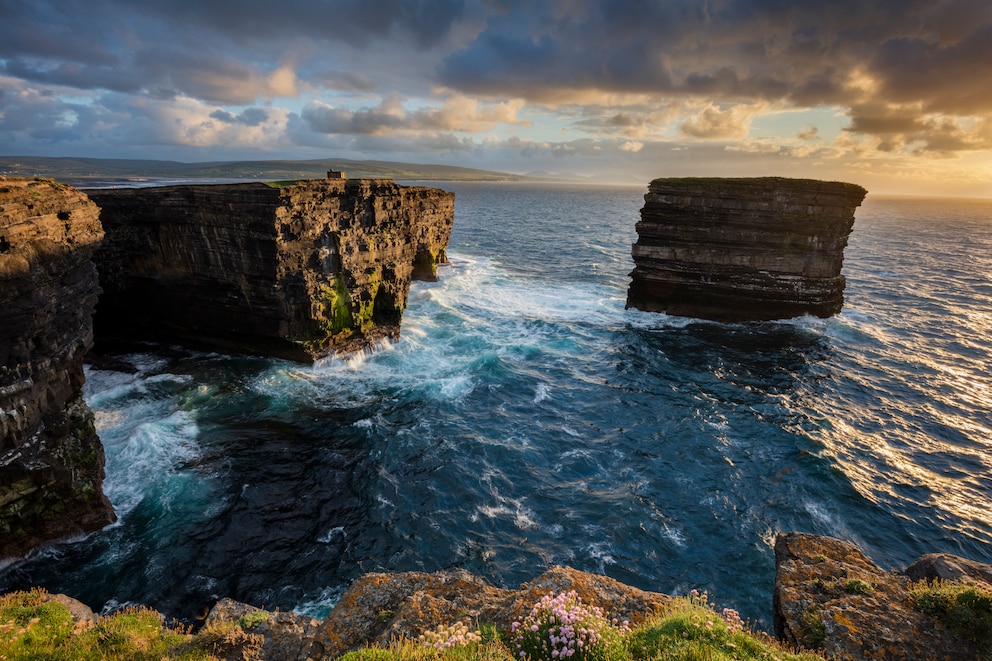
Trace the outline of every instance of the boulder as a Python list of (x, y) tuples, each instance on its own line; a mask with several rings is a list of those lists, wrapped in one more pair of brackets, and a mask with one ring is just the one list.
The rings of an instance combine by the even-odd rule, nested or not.
[(971, 584), (992, 591), (992, 566), (950, 554), (942, 553), (924, 555), (909, 566), (903, 573), (913, 581), (930, 580), (939, 580), (952, 581)]
[[(627, 586), (613, 579), (564, 567), (553, 567), (532, 581), (522, 585), (516, 590), (501, 589), (466, 571), (454, 569), (434, 572), (369, 573), (355, 580), (324, 621), (319, 623), (299, 614), (279, 613), (266, 614), (259, 609), (226, 599), (219, 601), (209, 615), (206, 623), (248, 621), (244, 631), (264, 637), (262, 645), (246, 636), (241, 637), (246, 650), (242, 658), (252, 658), (253, 650), (262, 650), (258, 658), (288, 660), (315, 658), (335, 658), (351, 650), (374, 644), (384, 646), (404, 640), (415, 640), (423, 634), (457, 622), (491, 623), (508, 635), (513, 621), (523, 619), (544, 595), (575, 590), (584, 602), (601, 607), (609, 616), (637, 623), (671, 601), (669, 596)], [(228, 653), (238, 645), (228, 646)]]
[(910, 580), (907, 576), (879, 568), (854, 545), (837, 539), (802, 533), (778, 534), (775, 544), (776, 576), (773, 598), (773, 613), (776, 636), (786, 644), (820, 651), (830, 659), (859, 660), (865, 659), (919, 661), (981, 659), (979, 651), (974, 645), (952, 633), (938, 620), (916, 609), (909, 592)]

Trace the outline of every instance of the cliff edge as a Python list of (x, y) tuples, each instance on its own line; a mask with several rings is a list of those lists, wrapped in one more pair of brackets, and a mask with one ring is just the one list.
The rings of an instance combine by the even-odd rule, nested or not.
[(841, 272), (844, 250), (854, 222), (854, 212), (867, 193), (862, 187), (847, 183), (770, 177), (762, 178), (701, 178), (657, 179), (651, 182), (637, 227), (638, 238), (631, 251), (634, 262), (626, 308), (721, 321), (773, 320), (810, 314), (827, 318), (842, 310), (845, 280)]
[(100, 290), (92, 255), (103, 236), (96, 206), (77, 190), (45, 180), (0, 180), (0, 559), (20, 556), (39, 544), (96, 530), (116, 520), (112, 507), (102, 491), (105, 455), (93, 424), (93, 413), (82, 399), (83, 357), (93, 344), (92, 315)]
[(398, 337), (402, 313), (406, 306), (411, 278), (436, 279), (436, 266), (443, 261), (453, 222), (454, 193), (423, 187), (403, 187), (389, 180), (325, 179), (280, 186), (259, 183), (88, 190), (88, 195), (100, 207), (106, 238), (95, 257), (104, 290), (96, 313), (97, 338), (117, 335), (174, 338), (217, 347), (308, 362), (332, 353), (357, 349), (382, 337)]

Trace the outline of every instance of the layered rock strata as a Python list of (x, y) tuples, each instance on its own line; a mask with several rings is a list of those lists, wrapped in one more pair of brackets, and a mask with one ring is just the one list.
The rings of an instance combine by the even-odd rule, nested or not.
[(100, 290), (92, 255), (103, 236), (97, 208), (82, 192), (46, 180), (0, 180), (0, 558), (17, 557), (44, 542), (76, 536), (102, 527), (116, 520), (111, 505), (102, 492), (104, 452), (94, 427), (93, 413), (82, 399), (83, 357), (93, 344), (92, 315)]
[(866, 194), (865, 188), (846, 183), (782, 178), (696, 179), (694, 178), (652, 180), (636, 229), (639, 236), (631, 251), (634, 262), (626, 307), (720, 321), (772, 320), (805, 315), (829, 317), (842, 310), (845, 279), (841, 273), (843, 255), (854, 221), (854, 213)]
[(100, 206), (106, 238), (96, 258), (104, 291), (97, 310), (97, 337), (121, 333), (171, 337), (229, 349), (309, 361), (331, 353), (355, 349), (382, 337), (397, 337), (412, 278), (436, 279), (436, 266), (443, 261), (453, 221), (453, 194), (436, 189), (400, 186), (389, 180), (325, 180), (276, 186), (261, 183), (91, 190), (88, 195)]

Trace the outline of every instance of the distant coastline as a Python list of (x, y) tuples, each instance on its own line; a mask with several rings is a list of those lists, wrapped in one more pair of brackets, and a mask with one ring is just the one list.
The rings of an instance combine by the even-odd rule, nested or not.
[(323, 178), (329, 169), (342, 170), (351, 178), (393, 179), (399, 181), (455, 181), (533, 183), (572, 183), (642, 185), (646, 183), (632, 177), (606, 177), (586, 176), (570, 173), (531, 172), (526, 175), (454, 166), (367, 160), (361, 161), (344, 159), (183, 162), (160, 160), (22, 156), (0, 156), (0, 176), (17, 177), (48, 177), (81, 188), (205, 183), (226, 183)]

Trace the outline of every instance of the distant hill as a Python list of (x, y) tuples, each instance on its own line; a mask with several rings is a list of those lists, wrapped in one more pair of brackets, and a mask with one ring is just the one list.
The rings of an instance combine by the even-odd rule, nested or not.
[(76, 186), (150, 179), (205, 179), (209, 178), (264, 181), (323, 178), (329, 169), (344, 170), (349, 178), (385, 178), (401, 180), (493, 181), (534, 181), (531, 177), (507, 173), (445, 165), (417, 164), (383, 161), (360, 161), (343, 159), (240, 161), (226, 161), (187, 163), (171, 161), (62, 157), (0, 156), (0, 175), (23, 177), (37, 176), (48, 177)]

